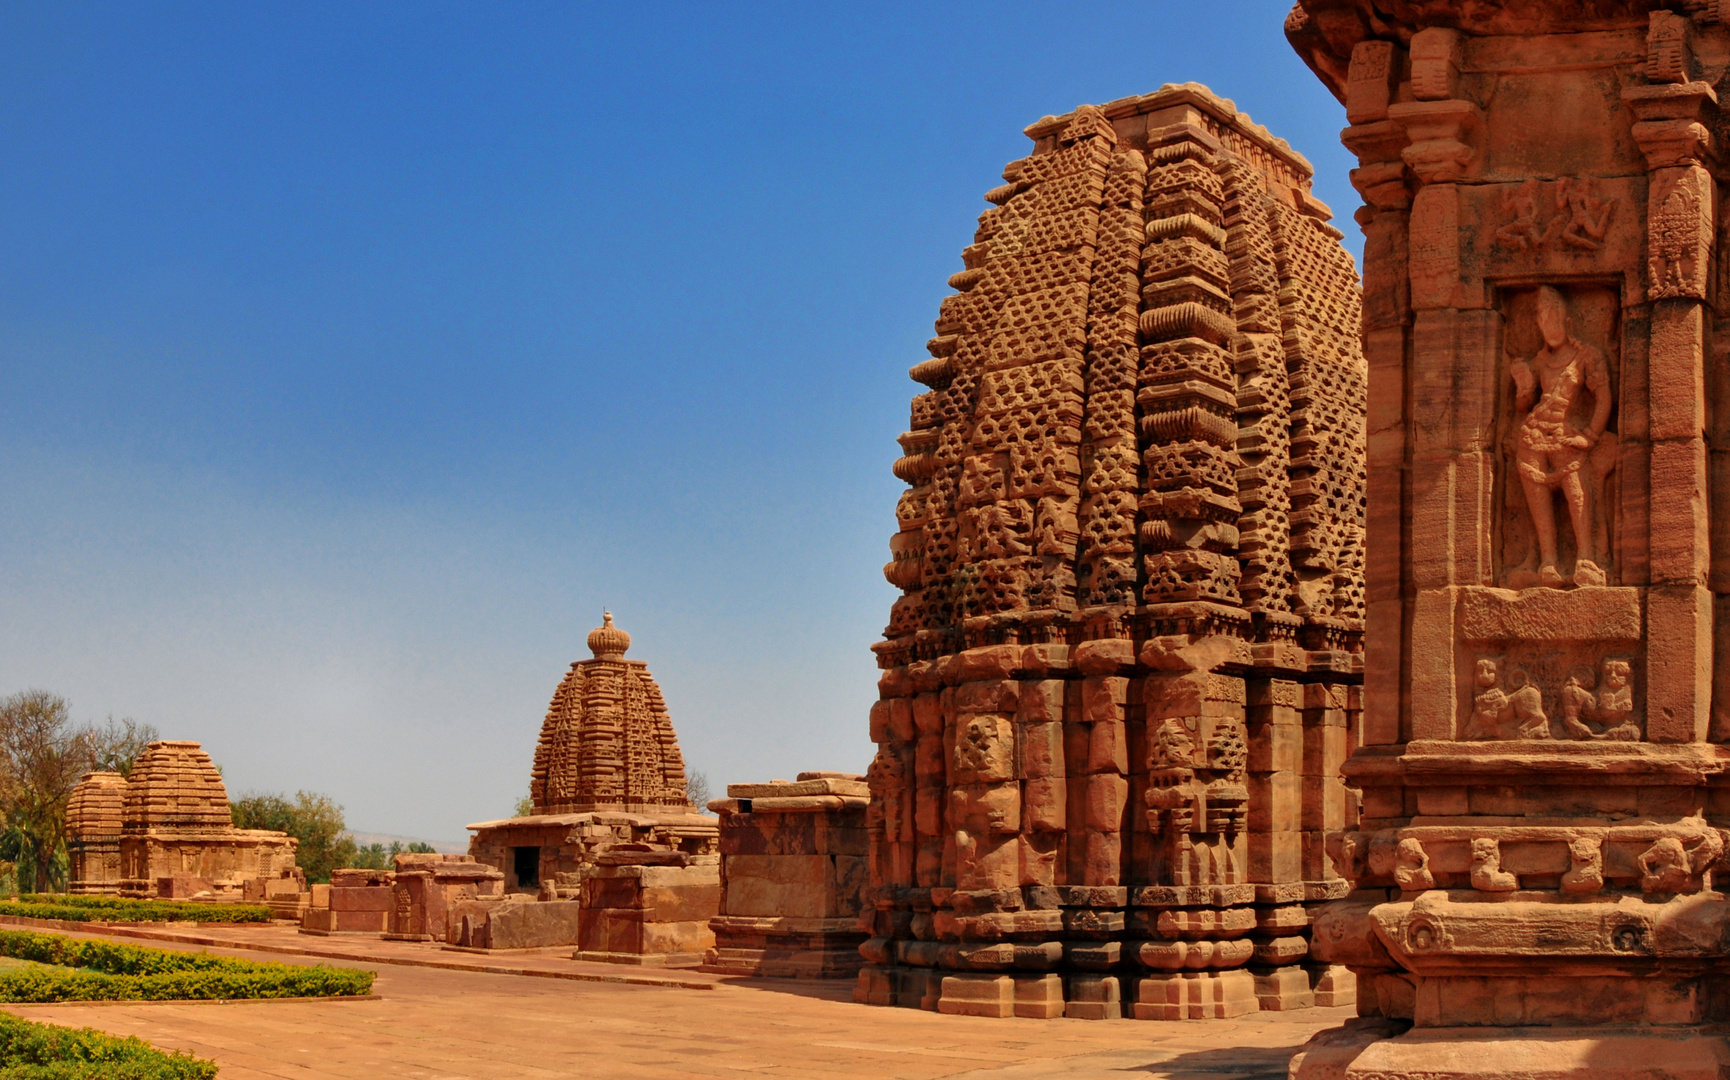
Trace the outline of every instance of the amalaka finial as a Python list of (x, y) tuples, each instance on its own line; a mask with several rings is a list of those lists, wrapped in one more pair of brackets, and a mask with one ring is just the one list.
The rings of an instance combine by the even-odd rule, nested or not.
[(596, 659), (621, 659), (630, 646), (630, 635), (614, 626), (611, 611), (603, 610), (603, 626), (591, 632), (588, 636), (587, 643)]

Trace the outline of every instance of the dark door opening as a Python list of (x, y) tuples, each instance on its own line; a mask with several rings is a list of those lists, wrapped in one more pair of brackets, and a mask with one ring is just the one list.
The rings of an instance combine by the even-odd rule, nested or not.
[(537, 846), (520, 846), (513, 848), (515, 880), (519, 889), (539, 889), (539, 864), (541, 848)]

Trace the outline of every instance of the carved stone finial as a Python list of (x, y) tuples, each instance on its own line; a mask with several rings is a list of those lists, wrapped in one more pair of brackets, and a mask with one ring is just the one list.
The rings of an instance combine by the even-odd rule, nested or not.
[(615, 627), (610, 611), (603, 611), (603, 626), (594, 630), (588, 635), (587, 643), (596, 659), (621, 659), (630, 646), (631, 639), (629, 634)]

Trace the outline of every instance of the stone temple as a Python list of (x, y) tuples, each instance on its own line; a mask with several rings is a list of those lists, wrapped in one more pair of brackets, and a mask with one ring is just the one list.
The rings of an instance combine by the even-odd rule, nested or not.
[(164, 897), (221, 900), (267, 900), (295, 912), (305, 892), (304, 877), (294, 861), (298, 842), (283, 832), (235, 829), (222, 775), (196, 741), (152, 742), (134, 764), (128, 778), (110, 771), (85, 774), (69, 798), (66, 827), (72, 892), (147, 898)]
[[(579, 958), (629, 963), (671, 959), (699, 962), (715, 940), (707, 922), (719, 912), (718, 821), (689, 805), (683, 759), (662, 693), (642, 661), (624, 659), (632, 639), (607, 615), (586, 641), (593, 658), (574, 662), (554, 693), (535, 751), (531, 783), (532, 815), (471, 825), (470, 856), (504, 873), (504, 903), (526, 895), (570, 904), (571, 919), (579, 928), (562, 941), (542, 940), (538, 944), (580, 943)], [(471, 910), (470, 940), (486, 918)], [(557, 934), (553, 920), (541, 920), (545, 934)]]
[(1041, 120), (1027, 129), (1032, 153), (1007, 166), (939, 313), (895, 473), (906, 482), (886, 576), (903, 591), (876, 652), (883, 672), (870, 730), (878, 749), (869, 773), (872, 907), (857, 1000), (981, 1015), (1185, 1018), (1351, 1002), (1353, 977), (1309, 953), (1312, 911), (1349, 891), (1326, 852), (1324, 836), (1358, 820), (1338, 768), (1360, 737), (1364, 594), (1364, 367), (1357, 273), (1326, 208), (1310, 194), (1310, 164), (1226, 101), (1193, 83)]

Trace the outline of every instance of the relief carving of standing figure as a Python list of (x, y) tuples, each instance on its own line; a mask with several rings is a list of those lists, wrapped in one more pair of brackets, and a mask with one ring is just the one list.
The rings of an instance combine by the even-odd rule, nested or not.
[(1612, 406), (1609, 367), (1601, 351), (1571, 336), (1566, 299), (1552, 286), (1537, 289), (1536, 320), (1545, 344), (1530, 360), (1515, 360), (1510, 366), (1516, 393), (1515, 464), (1535, 529), (1540, 561), (1535, 573), (1527, 565), (1510, 576), (1514, 587), (1561, 586), (1570, 580), (1558, 570), (1558, 538), (1553, 492), (1562, 492), (1575, 538), (1576, 558), (1571, 580), (1578, 585), (1602, 585), (1608, 583), (1597, 550), (1594, 500), (1598, 483), (1592, 453), (1603, 438)]

